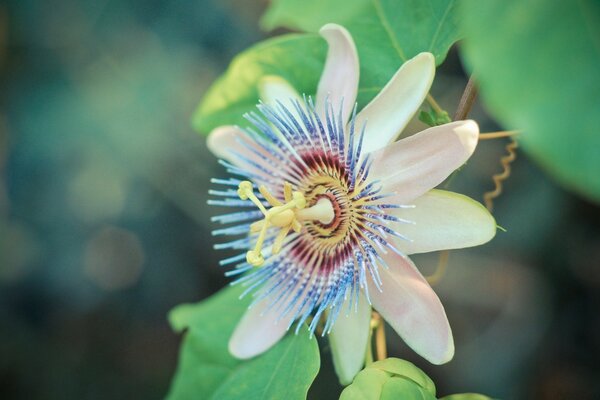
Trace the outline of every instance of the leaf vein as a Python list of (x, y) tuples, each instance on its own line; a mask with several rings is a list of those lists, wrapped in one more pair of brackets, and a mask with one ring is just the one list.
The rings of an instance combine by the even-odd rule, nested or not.
[(451, 0), (452, 1), (449, 1), (447, 6), (442, 16), (439, 21), (438, 25), (434, 34), (432, 37), (430, 44), (428, 48), (429, 50), (433, 49), (433, 47), (438, 37), (441, 30), (441, 28), (449, 14), (450, 10), (453, 6), (455, 1)]
[(288, 354), (294, 347), (294, 342), (296, 338), (297, 340), (297, 334), (296, 337), (292, 338), (289, 342), (287, 348), (281, 357), (273, 370), (274, 373), (271, 376), (264, 389), (263, 394), (267, 394), (268, 390), (272, 383), (274, 378), (277, 374), (276, 373), (286, 358)]
[(380, 0), (371, 0), (375, 8), (377, 16), (385, 30), (392, 44), (398, 55), (403, 62), (406, 62), (408, 58), (406, 56), (403, 50), (393, 32), (393, 30), (389, 22), (385, 16), (383, 10)]

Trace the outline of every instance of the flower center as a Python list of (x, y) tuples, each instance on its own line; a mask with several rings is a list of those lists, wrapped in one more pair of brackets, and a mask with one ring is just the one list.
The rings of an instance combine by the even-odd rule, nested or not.
[(280, 201), (269, 192), (265, 186), (259, 186), (259, 191), (267, 201), (272, 208), (266, 209), (253, 192), (252, 183), (248, 181), (243, 181), (239, 184), (238, 195), (242, 200), (250, 199), (260, 210), (265, 215), (263, 219), (252, 224), (249, 229), (251, 233), (259, 233), (255, 248), (247, 252), (246, 257), (248, 263), (254, 266), (260, 266), (265, 262), (262, 253), (262, 249), (268, 228), (273, 227), (280, 229), (275, 239), (272, 249), (272, 254), (278, 254), (288, 233), (292, 230), (298, 233), (303, 229), (300, 221), (313, 221), (319, 224), (330, 224), (334, 219), (335, 215), (333, 206), (330, 200), (325, 197), (319, 198), (311, 208), (305, 208), (307, 201), (302, 192), (292, 190), (290, 182), (284, 182), (284, 194), (285, 204)]
[(344, 183), (334, 177), (323, 175), (311, 176), (305, 181), (303, 190), (306, 197), (307, 204), (313, 204), (317, 205), (322, 202), (330, 205), (332, 210), (332, 214), (328, 221), (314, 219), (306, 224), (307, 232), (313, 241), (317, 244), (330, 246), (340, 242), (345, 237), (350, 221), (352, 202), (348, 195), (348, 189)]

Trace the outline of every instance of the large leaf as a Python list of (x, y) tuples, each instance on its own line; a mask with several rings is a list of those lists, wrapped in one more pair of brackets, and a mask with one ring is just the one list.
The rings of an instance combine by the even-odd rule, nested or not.
[(176, 331), (186, 330), (180, 356), (179, 364), (168, 395), (168, 399), (175, 400), (198, 399), (291, 399), (305, 399), (308, 390), (318, 371), (320, 362), (316, 340), (309, 338), (307, 333), (296, 335), (290, 334), (267, 353), (247, 361), (240, 361), (230, 355), (227, 348), (228, 341), (235, 326), (247, 307), (249, 300), (238, 300), (242, 287), (226, 288), (206, 301), (192, 305), (182, 305), (175, 308), (169, 315), (170, 323)]
[(455, 394), (446, 396), (439, 399), (440, 400), (493, 400), (493, 399), (487, 396), (479, 394), (473, 393), (465, 393), (461, 394)]
[[(354, 37), (361, 60), (361, 77), (358, 95), (359, 109), (367, 104), (381, 89), (404, 61), (423, 51), (431, 51), (435, 56), (438, 64), (443, 61), (449, 48), (459, 37), (455, 16), (455, 0), (407, 0), (403, 1), (385, 0), (278, 0), (273, 2), (263, 19), (263, 25), (268, 28), (283, 27), (315, 33), (323, 25), (330, 22), (336, 22), (346, 26)], [(322, 69), (326, 52), (325, 41), (313, 34), (282, 35), (262, 42), (239, 54), (232, 62), (225, 74), (216, 81), (205, 96), (193, 117), (193, 125), (197, 130), (206, 133), (218, 126), (227, 124), (248, 125), (242, 115), (254, 108), (259, 99), (258, 84), (265, 75), (278, 75), (289, 81), (300, 94), (314, 95)]]
[(598, 201), (600, 200), (600, 127), (600, 2), (592, 0), (553, 2), (542, 0), (525, 0), (508, 5), (503, 0), (469, 0), (461, 3), (465, 37), (463, 52), (465, 59), (476, 74), (481, 86), (481, 93), (489, 110), (506, 128), (521, 130), (520, 141), (527, 152), (564, 185)]
[(428, 51), (434, 54), (438, 65), (443, 62), (449, 49), (460, 37), (456, 16), (456, 0), (450, 0), (273, 0), (272, 4), (263, 17), (262, 24), (267, 29), (283, 27), (311, 32), (317, 32), (322, 25), (332, 22), (345, 26), (351, 33), (356, 43), (361, 63), (361, 77), (358, 100), (359, 106), (363, 106), (376, 95), (402, 63), (423, 51)]
[(373, 363), (357, 374), (352, 384), (346, 387), (340, 396), (340, 400), (391, 400), (396, 399), (435, 400), (435, 386), (429, 377), (421, 370), (407, 361), (395, 358), (389, 358), (384, 360)]
[(268, 75), (277, 75), (283, 77), (300, 93), (311, 95), (315, 93), (318, 82), (324, 63), (326, 51), (326, 42), (315, 34), (289, 34), (264, 41), (246, 50), (235, 57), (225, 73), (211, 87), (204, 97), (193, 117), (193, 124), (196, 129), (204, 133), (208, 133), (217, 126), (233, 124), (243, 126), (249, 125), (242, 115), (254, 109), (259, 99), (258, 85), (261, 79)]
[(405, 360), (394, 358), (389, 358), (372, 363), (369, 367), (374, 369), (378, 369), (386, 372), (391, 375), (405, 378), (412, 381), (432, 394), (435, 395), (436, 389), (433, 382), (423, 371), (416, 367), (411, 363)]
[[(370, 364), (357, 374), (351, 385), (347, 386), (340, 396), (340, 400), (394, 400), (398, 399), (409, 400), (436, 400), (436, 389), (434, 383), (424, 372), (408, 361), (395, 358), (388, 358)], [(439, 400), (493, 400), (486, 396), (472, 393), (448, 395)]]
[(305, 399), (309, 388), (319, 370), (319, 351), (315, 339), (309, 337), (308, 329), (297, 335), (288, 334), (276, 347), (254, 360), (240, 364), (220, 386), (218, 390), (211, 397), (216, 400), (260, 399), (286, 400)]

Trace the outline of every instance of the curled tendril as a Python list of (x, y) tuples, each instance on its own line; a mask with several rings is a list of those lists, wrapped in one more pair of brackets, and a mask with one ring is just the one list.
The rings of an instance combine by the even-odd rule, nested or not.
[(511, 164), (516, 158), (516, 150), (518, 147), (518, 143), (511, 137), (511, 142), (507, 144), (505, 148), (508, 154), (500, 158), (500, 161), (503, 168), (501, 173), (493, 175), (492, 177), (495, 186), (494, 190), (484, 193), (483, 197), (486, 208), (491, 212), (493, 208), (493, 200), (501, 195), (503, 190), (503, 182), (508, 179), (511, 173)]

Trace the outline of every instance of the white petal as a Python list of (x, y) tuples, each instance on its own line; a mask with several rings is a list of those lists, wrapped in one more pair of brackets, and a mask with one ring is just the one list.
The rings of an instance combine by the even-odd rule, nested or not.
[(434, 364), (442, 364), (451, 360), (454, 354), (454, 345), (452, 333), (443, 307), (439, 299), (427, 282), (409, 259), (401, 257), (394, 253), (390, 252), (384, 256), (389, 269), (380, 268), (379, 272), (382, 280), (381, 293), (369, 279), (369, 294), (373, 306), (411, 348), (420, 355)]
[(229, 351), (235, 357), (241, 359), (247, 359), (261, 354), (269, 349), (279, 341), (286, 334), (289, 321), (289, 317), (278, 321), (279, 313), (273, 310), (265, 312), (265, 314), (261, 315), (268, 303), (262, 302), (247, 310), (235, 329), (229, 343)]
[(235, 153), (241, 153), (243, 154), (250, 153), (240, 140), (241, 139), (247, 136), (238, 126), (219, 126), (209, 133), (206, 143), (208, 148), (213, 154), (219, 158), (233, 162), (235, 158)]
[(381, 148), (394, 141), (415, 114), (425, 98), (432, 84), (435, 72), (435, 59), (431, 53), (421, 53), (405, 62), (376, 97), (357, 115), (356, 123), (357, 129), (362, 129), (363, 123), (367, 122), (367, 131), (363, 150), (365, 154)]
[(282, 102), (286, 107), (290, 107), (292, 104), (289, 100), (297, 100), (301, 102), (304, 100), (302, 98), (289, 82), (281, 77), (273, 75), (262, 77), (258, 85), (260, 99), (267, 104), (272, 106), (276, 106), (278, 101)]
[(336, 116), (341, 103), (343, 100), (343, 112), (342, 110), (343, 121), (347, 121), (354, 106), (358, 89), (359, 75), (359, 63), (358, 56), (354, 42), (348, 31), (344, 28), (336, 24), (327, 24), (320, 29), (320, 34), (328, 43), (329, 47), (325, 66), (319, 82), (316, 99), (316, 106), (320, 115), (325, 115), (326, 99), (328, 98), (332, 105)]
[(349, 303), (351, 296), (346, 300), (334, 325), (329, 336), (329, 341), (331, 348), (335, 370), (342, 385), (347, 385), (351, 383), (357, 373), (362, 369), (365, 359), (366, 351), (368, 343), (371, 317), (371, 307), (361, 291), (359, 298), (358, 309), (353, 303), (351, 310)]
[(395, 193), (394, 197), (385, 201), (402, 204), (409, 202), (438, 185), (471, 156), (477, 144), (479, 132), (477, 123), (470, 120), (458, 121), (430, 128), (412, 136), (391, 144), (384, 148), (372, 154), (374, 162), (369, 176), (375, 179), (382, 179), (383, 193)]
[[(211, 152), (220, 158), (228, 161), (235, 166), (243, 169), (254, 174), (256, 181), (262, 183), (268, 181), (272, 174), (264, 171), (270, 171), (275, 169), (274, 165), (278, 165), (279, 161), (263, 147), (259, 145), (242, 130), (235, 126), (221, 126), (213, 130), (209, 135), (207, 139), (207, 146)], [(289, 178), (283, 169), (279, 169), (285, 180)]]
[(487, 242), (495, 236), (496, 228), (496, 223), (493, 217), (482, 204), (466, 196), (451, 192), (439, 190), (432, 190), (414, 201), (415, 208), (389, 210), (393, 215), (415, 223), (394, 223), (391, 227), (411, 241), (393, 237), (393, 241), (396, 248), (406, 254), (422, 253), (447, 249), (455, 249), (476, 246)]

